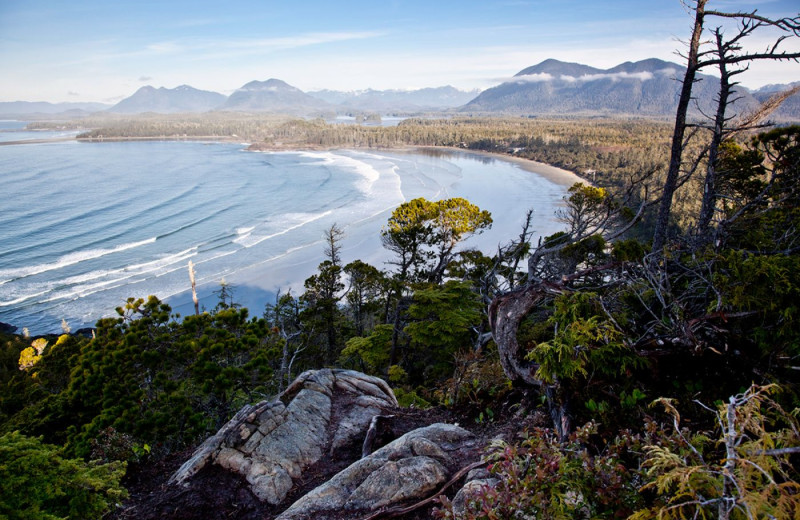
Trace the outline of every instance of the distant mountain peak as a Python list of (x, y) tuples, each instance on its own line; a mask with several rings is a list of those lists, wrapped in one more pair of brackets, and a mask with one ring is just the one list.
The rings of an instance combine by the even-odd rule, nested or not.
[[(562, 115), (624, 115), (665, 116), (674, 112), (681, 82), (673, 81), (683, 68), (678, 65), (657, 59), (649, 59), (636, 62), (625, 62), (609, 69), (601, 69), (578, 63), (563, 62), (555, 59), (550, 59), (522, 70), (507, 82), (486, 90), (460, 110), (464, 111)], [(703, 110), (713, 112), (713, 101), (718, 81), (709, 76), (702, 76), (703, 81), (698, 82), (694, 90)]]
[(542, 61), (541, 63), (522, 70), (514, 75), (517, 77), (532, 75), (541, 75), (546, 74), (557, 77), (562, 76), (567, 76), (578, 77), (584, 75), (597, 74), (603, 70), (577, 63), (565, 62), (553, 58)]
[(278, 91), (280, 90), (292, 92), (302, 92), (301, 90), (281, 80), (273, 78), (271, 78), (265, 81), (252, 81), (247, 83), (238, 90), (243, 91)]
[(214, 92), (199, 90), (187, 85), (181, 85), (172, 89), (163, 87), (156, 88), (149, 85), (140, 88), (131, 96), (121, 101), (109, 109), (110, 112), (121, 113), (141, 113), (145, 112), (166, 113), (191, 112), (204, 112), (212, 110), (220, 106), (227, 99), (221, 94)]
[(330, 108), (326, 102), (311, 96), (279, 79), (271, 78), (265, 81), (251, 81), (239, 88), (232, 94), (221, 108), (222, 110), (265, 112), (280, 113), (296, 115), (308, 115), (317, 114)]

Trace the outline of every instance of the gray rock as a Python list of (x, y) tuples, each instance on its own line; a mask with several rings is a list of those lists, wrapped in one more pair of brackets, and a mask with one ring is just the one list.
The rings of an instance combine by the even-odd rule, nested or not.
[(298, 520), (311, 518), (322, 520), (336, 517), (342, 510), (353, 511), (372, 511), (376, 509), (426, 497), (463, 465), (465, 453), (476, 457), (477, 440), (471, 433), (457, 426), (438, 423), (408, 433), (353, 464), (291, 505), (275, 520)]
[(497, 478), (490, 477), (471, 480), (468, 480), (460, 490), (456, 494), (452, 502), (453, 510), (456, 518), (460, 518), (466, 514), (468, 501), (477, 496), (486, 488), (494, 488), (499, 482)]
[[(362, 440), (373, 416), (381, 414), (396, 407), (397, 401), (390, 387), (380, 379), (353, 371), (324, 369), (302, 373), (277, 400), (245, 406), (216, 434), (205, 441), (170, 479), (170, 483), (184, 485), (207, 464), (212, 463), (243, 476), (259, 499), (274, 505), (280, 503), (292, 488), (295, 480), (301, 477), (304, 470), (321, 459), (324, 454), (342, 449)], [(332, 414), (334, 408), (341, 409), (341, 416), (334, 421)]]
[(388, 461), (381, 467), (369, 475), (350, 496), (345, 507), (350, 510), (372, 510), (411, 499), (425, 496), (447, 480), (448, 473), (443, 464), (434, 459), (424, 456), (415, 456), (394, 461)]

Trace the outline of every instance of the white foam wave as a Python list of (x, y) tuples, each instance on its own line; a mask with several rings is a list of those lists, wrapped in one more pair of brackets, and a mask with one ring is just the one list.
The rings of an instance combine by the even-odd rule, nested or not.
[(247, 241), (247, 240), (251, 235), (253, 230), (255, 230), (255, 226), (250, 227), (244, 227), (235, 229), (237, 237), (232, 241), (235, 243), (240, 244)]
[(361, 160), (348, 156), (331, 152), (299, 152), (299, 156), (321, 160), (323, 164), (330, 165), (355, 172), (362, 177), (362, 182), (357, 184), (357, 188), (363, 193), (367, 194), (371, 193), (373, 185), (380, 179), (380, 173), (371, 165)]
[[(26, 287), (26, 293), (20, 295), (13, 300), (0, 302), (0, 307), (18, 304), (30, 299), (37, 298), (44, 295), (50, 295), (41, 302), (50, 302), (62, 300), (72, 300), (90, 295), (98, 292), (115, 288), (134, 283), (128, 280), (137, 276), (147, 279), (150, 275), (157, 277), (176, 270), (184, 268), (183, 262), (196, 255), (199, 247), (193, 247), (174, 254), (168, 255), (151, 261), (130, 265), (119, 269), (94, 271), (61, 279), (52, 280), (47, 282), (30, 284)], [(182, 264), (178, 267), (171, 267), (178, 263)]]
[(188, 249), (150, 261), (124, 267), (122, 271), (129, 272), (134, 272), (138, 273), (151, 271), (181, 261), (186, 260), (196, 254), (199, 246), (195, 246)]
[(280, 217), (282, 221), (287, 221), (287, 226), (277, 232), (265, 235), (248, 235), (237, 238), (233, 241), (239, 244), (246, 248), (252, 247), (264, 241), (283, 235), (310, 223), (325, 217), (331, 214), (334, 210), (328, 210), (317, 214), (303, 213), (292, 213), (283, 215)]
[(63, 256), (54, 262), (34, 265), (20, 268), (0, 270), (0, 285), (12, 280), (27, 277), (46, 272), (59, 269), (112, 254), (132, 249), (156, 242), (156, 238), (154, 237), (145, 240), (118, 245), (112, 248), (102, 249), (94, 249), (72, 253)]
[(43, 291), (38, 293), (28, 294), (24, 295), (12, 300), (4, 301), (0, 301), (0, 307), (4, 307), (9, 306), (16, 305), (30, 299), (47, 294), (48, 291)]

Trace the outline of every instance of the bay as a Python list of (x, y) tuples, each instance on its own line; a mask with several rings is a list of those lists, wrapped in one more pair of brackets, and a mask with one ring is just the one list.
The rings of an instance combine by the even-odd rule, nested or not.
[(380, 232), (395, 206), (419, 196), (432, 200), (460, 196), (493, 213), (493, 229), (470, 239), (464, 247), (477, 247), (488, 254), (518, 234), (527, 208), (535, 209), (534, 227), (538, 235), (549, 235), (562, 227), (554, 217), (569, 182), (532, 173), (514, 163), (479, 154), (433, 150), (392, 151), (248, 152), (243, 144), (187, 142), (125, 142), (88, 143), (64, 142), (0, 146), (0, 175), (4, 188), (0, 212), (0, 320), (36, 334), (60, 331), (63, 318), (73, 330), (93, 325), (99, 317), (112, 316), (128, 297), (155, 295), (168, 301), (178, 313), (192, 313), (187, 262), (194, 262), (202, 307), (213, 308), (221, 279), (234, 286), (235, 300), (259, 315), (278, 291), (302, 293), (302, 284), (323, 258), (322, 233), (335, 223), (344, 229), (343, 262), (361, 259), (383, 269), (390, 255), (380, 246)]

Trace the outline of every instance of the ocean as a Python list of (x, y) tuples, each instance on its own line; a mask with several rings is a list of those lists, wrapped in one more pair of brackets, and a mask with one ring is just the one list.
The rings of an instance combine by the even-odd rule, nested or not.
[[(553, 215), (568, 187), (503, 160), (468, 152), (402, 151), (247, 152), (244, 144), (163, 141), (86, 143), (64, 141), (0, 146), (0, 178), (4, 187), (0, 213), (0, 320), (36, 334), (61, 331), (62, 319), (74, 330), (92, 325), (101, 317), (112, 316), (128, 297), (159, 296), (181, 314), (192, 312), (187, 262), (194, 262), (202, 307), (213, 309), (221, 279), (232, 285), (236, 301), (258, 316), (279, 291), (301, 293), (303, 282), (323, 259), (323, 232), (335, 223), (345, 231), (342, 253), (344, 263), (360, 258), (384, 269), (390, 255), (380, 246), (380, 231), (396, 205), (420, 196), (433, 200), (459, 196), (493, 213), (493, 229), (467, 241), (463, 247), (476, 247), (489, 254), (518, 234), (527, 208), (534, 208), (536, 235), (549, 235), (562, 227)], [(63, 132), (24, 132), (18, 123), (0, 122), (0, 141), (70, 136)]]

